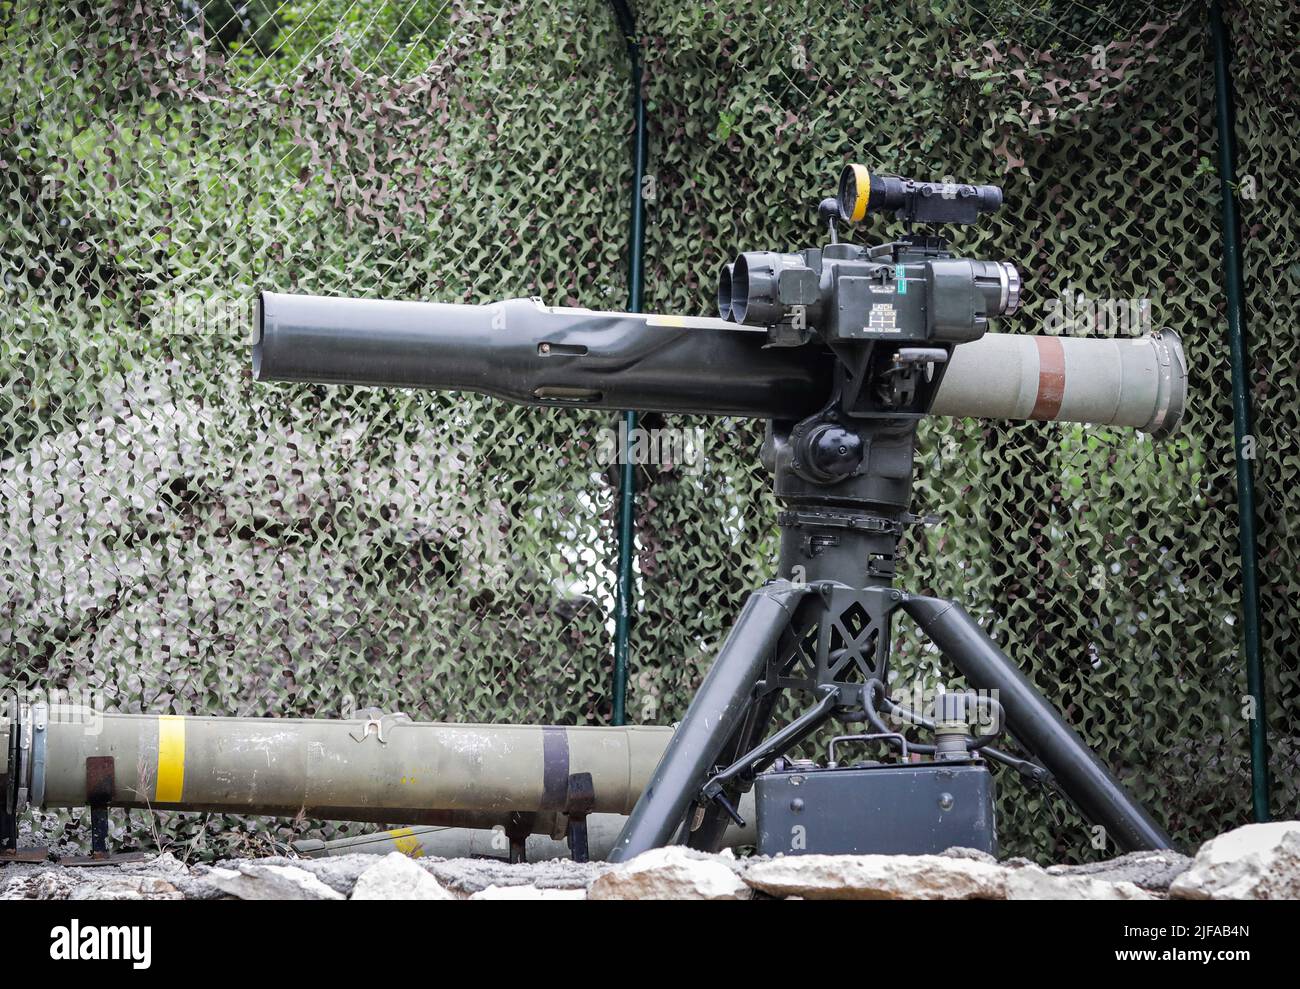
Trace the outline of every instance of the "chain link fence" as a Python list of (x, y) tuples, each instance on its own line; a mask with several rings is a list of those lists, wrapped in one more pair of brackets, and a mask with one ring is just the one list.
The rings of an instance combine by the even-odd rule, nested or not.
[[(0, 184), (5, 324), (0, 339), (0, 681), (12, 689), (91, 692), (119, 711), (328, 717), (371, 704), (423, 719), (596, 723), (609, 719), (617, 477), (597, 453), (613, 414), (516, 408), (474, 396), (251, 383), (247, 326), (255, 289), (472, 302), (534, 294), (553, 304), (623, 307), (629, 163), (626, 57), (610, 11), (596, 0), (467, 3), (179, 4), (118, 0), (107, 6), (0, 3)], [(1164, 445), (1118, 429), (937, 419), (924, 427), (915, 505), (943, 522), (911, 537), (900, 586), (960, 599), (1178, 838), (1191, 842), (1249, 818), (1249, 795), (1228, 357), (1223, 331), (1211, 66), (1201, 4), (988, 3), (852, 4), (816, 15), (794, 2), (716, 8), (656, 1), (638, 4), (650, 117), (646, 308), (674, 312), (710, 311), (715, 270), (739, 250), (800, 246), (818, 238), (813, 210), (847, 159), (919, 177), (1001, 182), (1008, 203), (993, 220), (955, 234), (959, 250), (1020, 265), (1029, 293), (1011, 331), (1116, 332), (1099, 314), (1128, 312), (1183, 336), (1193, 387), (1184, 428)], [(1296, 169), (1296, 11), (1282, 2), (1232, 6), (1248, 297), (1275, 809), (1297, 815), (1297, 567), (1296, 283), (1300, 268), (1285, 192)], [(667, 724), (679, 716), (745, 595), (775, 566), (775, 507), (757, 457), (760, 423), (647, 416), (642, 425), (705, 430), (702, 463), (639, 467), (637, 586), (628, 708), (634, 720)], [(1063, 860), (1103, 854), (1063, 801), (1003, 777), (1001, 828), (1007, 850)], [(138, 814), (125, 829), (203, 855), (345, 826), (170, 815), (159, 834)], [(896, 684), (945, 682), (939, 658), (898, 627)], [(48, 837), (72, 823), (49, 814)]]

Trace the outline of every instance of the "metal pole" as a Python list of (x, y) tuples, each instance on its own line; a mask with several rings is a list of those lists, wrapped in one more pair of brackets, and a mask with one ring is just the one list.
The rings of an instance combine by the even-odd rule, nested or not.
[[(618, 524), (618, 563), (612, 724), (626, 724), (625, 698), (628, 669), (629, 635), (633, 594), (633, 563), (635, 532), (635, 466), (631, 458), (638, 418), (636, 411), (626, 411), (623, 416), (623, 437)], [(634, 141), (634, 169), (629, 244), (629, 313), (642, 312), (644, 224), (643, 183), (646, 153), (646, 124), (639, 45), (636, 40), (635, 16), (626, 0), (611, 0), (611, 5), (625, 38), (630, 66), (630, 75), (635, 134)]]
[(1214, 54), (1223, 254), (1223, 271), (1232, 380), (1232, 394), (1242, 587), (1243, 630), (1248, 690), (1255, 704), (1250, 727), (1252, 798), (1254, 819), (1262, 823), (1270, 819), (1269, 784), (1265, 692), (1260, 639), (1257, 564), (1256, 514), (1252, 465), (1253, 441), (1247, 376), (1250, 365), (1245, 325), (1243, 278), (1240, 264), (1239, 223), (1234, 189), (1235, 181), (1233, 110), (1229, 65), (1229, 44), (1218, 0), (1209, 4), (1209, 22)]

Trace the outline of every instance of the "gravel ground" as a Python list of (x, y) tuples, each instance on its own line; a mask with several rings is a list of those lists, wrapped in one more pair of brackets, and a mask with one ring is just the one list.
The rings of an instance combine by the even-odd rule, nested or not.
[[(399, 855), (353, 854), (321, 858), (274, 857), (226, 860), (209, 865), (187, 865), (168, 853), (142, 860), (86, 867), (46, 863), (8, 863), (0, 867), (0, 899), (180, 899), (199, 900), (231, 897), (282, 899), (340, 899), (350, 897), (362, 874), (383, 866), (371, 876), (395, 870), (387, 887), (395, 899), (410, 895), (413, 867), (433, 877), (449, 899), (467, 899), (490, 890), (484, 898), (504, 898), (503, 889), (520, 898), (580, 898), (596, 879), (616, 868), (606, 863), (577, 863), (564, 859), (513, 865), (497, 859), (405, 859)], [(1083, 877), (1105, 883), (1130, 883), (1159, 897), (1191, 861), (1175, 853), (1146, 852), (1081, 866), (1052, 866), (1045, 870), (1050, 876)], [(749, 864), (763, 859), (737, 859), (728, 852), (712, 856), (680, 850), (684, 867), (722, 865), (741, 877)], [(955, 848), (944, 855), (951, 860), (969, 860), (988, 865), (998, 865), (991, 855)], [(1011, 859), (1000, 864), (1011, 871), (1033, 867), (1026, 860)]]

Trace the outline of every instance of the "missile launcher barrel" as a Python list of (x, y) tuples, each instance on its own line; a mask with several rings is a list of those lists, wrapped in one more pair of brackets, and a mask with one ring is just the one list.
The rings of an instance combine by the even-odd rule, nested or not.
[[(764, 329), (716, 318), (616, 313), (544, 306), (535, 300), (515, 299), (483, 306), (338, 298), (263, 293), (258, 301), (252, 371), (256, 380), (461, 390), (497, 397), (516, 403), (798, 420), (822, 407), (831, 389), (835, 358), (826, 346), (773, 347)], [(957, 347), (941, 379), (931, 411), (950, 416), (1072, 421), (1140, 428), (1160, 437), (1173, 430), (1181, 416), (1186, 389), (1186, 367), (1178, 336), (1164, 332), (1120, 339), (989, 333)]]
[(471, 391), (520, 404), (609, 408), (759, 417), (786, 415), (791, 408), (811, 411), (830, 385), (831, 356), (802, 347), (798, 353), (765, 348), (765, 332), (715, 318), (611, 313), (569, 308), (549, 308), (529, 299), (513, 299), (484, 306), (261, 294), (254, 328), (253, 377), (260, 381), (290, 381)]
[(1179, 338), (1170, 331), (1125, 338), (1086, 338), (1039, 335), (987, 333), (981, 339), (956, 347), (931, 409), (932, 414), (1023, 420), (1063, 421), (1133, 427), (1160, 439), (1174, 430), (1182, 417), (1186, 393), (1186, 363)]

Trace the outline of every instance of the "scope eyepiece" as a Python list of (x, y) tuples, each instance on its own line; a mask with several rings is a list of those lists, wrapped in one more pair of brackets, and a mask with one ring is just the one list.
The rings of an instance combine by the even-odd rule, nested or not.
[(898, 218), (908, 222), (968, 224), (974, 222), (980, 213), (994, 212), (1002, 204), (1002, 192), (998, 186), (951, 183), (920, 182), (895, 176), (874, 174), (861, 164), (848, 164), (841, 172), (838, 189), (839, 212), (842, 219), (855, 224), (871, 213), (893, 212)]
[(1023, 283), (1020, 273), (1014, 264), (1005, 261), (998, 263), (1000, 269), (1003, 288), (1002, 305), (999, 311), (999, 315), (1009, 316), (1015, 314), (1020, 307), (1022, 297)]

